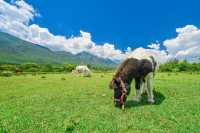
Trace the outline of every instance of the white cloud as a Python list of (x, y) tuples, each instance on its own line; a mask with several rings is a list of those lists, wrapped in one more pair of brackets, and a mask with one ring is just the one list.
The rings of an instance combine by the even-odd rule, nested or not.
[(164, 41), (163, 45), (164, 45), (169, 53), (169, 54), (173, 55), (174, 58), (182, 59), (186, 59), (190, 60), (197, 57), (200, 57), (200, 29), (192, 25), (186, 25), (186, 26), (182, 28), (178, 28), (176, 29), (177, 35), (177, 37), (172, 39), (167, 39), (169, 40)]
[(92, 48), (90, 51), (90, 53), (96, 53), (96, 55), (104, 58), (108, 58), (112, 60), (122, 60), (126, 57), (125, 56), (122, 52), (121, 50), (115, 49), (114, 45), (113, 44), (105, 43), (104, 45), (100, 45), (93, 47)]
[(160, 43), (150, 43), (152, 44), (148, 45), (149, 48), (159, 50), (160, 48)]
[(139, 56), (152, 55), (158, 59), (160, 63), (163, 63), (171, 59), (181, 59), (181, 60), (185, 59), (189, 61), (194, 61), (198, 58), (200, 57), (200, 29), (193, 25), (186, 25), (185, 27), (179, 28), (176, 29), (177, 35), (175, 38), (165, 40), (163, 43), (163, 46), (167, 49), (165, 50), (160, 50), (160, 43), (156, 42), (149, 45), (147, 46), (152, 49), (149, 49), (139, 48), (135, 50), (132, 52), (132, 56), (136, 56), (135, 57)]
[(19, 1), (13, 2), (13, 4), (12, 5), (8, 3), (3, 0), (0, 0), (0, 16), (6, 20), (15, 21), (25, 24), (28, 24), (32, 19), (33, 21), (34, 16), (38, 15), (37, 14), (34, 10), (32, 6), (29, 5), (23, 1)]
[(157, 61), (157, 62), (161, 64), (164, 63), (170, 59), (172, 57), (169, 55), (167, 55), (166, 51), (162, 50), (152, 49), (146, 49), (141, 47), (139, 48), (138, 48), (130, 52), (126, 53), (126, 56), (129, 57), (134, 57), (138, 59), (148, 58), (149, 56), (153, 56)]

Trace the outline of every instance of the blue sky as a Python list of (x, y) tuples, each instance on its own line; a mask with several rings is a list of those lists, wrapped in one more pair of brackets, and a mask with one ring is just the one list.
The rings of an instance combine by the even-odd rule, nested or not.
[(175, 29), (178, 27), (182, 27), (188, 24), (199, 26), (200, 22), (200, 18), (199, 14), (200, 10), (199, 5), (200, 5), (200, 1), (196, 0), (152, 0), (85, 0), (60, 0), (56, 2), (48, 0), (30, 0), (27, 2), (31, 4), (41, 13), (41, 18), (38, 18), (33, 22), (45, 27), (48, 27), (50, 31), (56, 34), (60, 34), (68, 36), (74, 35), (78, 35), (80, 29), (84, 31), (90, 32), (94, 41), (98, 43), (102, 43), (107, 42), (114, 43), (116, 47), (121, 49), (125, 49), (129, 46), (136, 48), (140, 46), (146, 47), (149, 43), (157, 41), (161, 42), (167, 38), (175, 37), (176, 34)]
[(31, 42), (35, 44), (44, 46), (54, 51), (64, 51), (76, 54), (85, 51), (100, 57), (113, 60), (122, 60), (130, 56), (137, 56), (152, 55), (162, 62), (165, 62), (170, 59), (183, 59), (192, 60), (200, 57), (200, 14), (199, 16), (200, 8), (199, 9), (200, 1), (196, 0), (146, 0), (128, 0), (124, 1), (120, 0), (63, 0), (56, 1), (38, 0), (0, 0), (0, 31), (5, 32), (24, 40)]

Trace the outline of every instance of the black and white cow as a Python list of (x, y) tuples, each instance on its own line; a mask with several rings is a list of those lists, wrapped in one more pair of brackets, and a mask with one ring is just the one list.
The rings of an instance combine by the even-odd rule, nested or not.
[(153, 103), (155, 102), (153, 92), (153, 81), (156, 69), (157, 69), (157, 63), (154, 58), (153, 56), (145, 56), (147, 57), (140, 58), (134, 57), (130, 57), (123, 62), (119, 67), (117, 70), (110, 83), (110, 88), (114, 90), (114, 101), (116, 106), (120, 106), (123, 108), (128, 95), (129, 95), (131, 87), (131, 83), (134, 78), (135, 80), (136, 96), (134, 97), (134, 101), (139, 102), (140, 102), (141, 98), (141, 95), (143, 91), (146, 91), (148, 96), (148, 101), (149, 103)]

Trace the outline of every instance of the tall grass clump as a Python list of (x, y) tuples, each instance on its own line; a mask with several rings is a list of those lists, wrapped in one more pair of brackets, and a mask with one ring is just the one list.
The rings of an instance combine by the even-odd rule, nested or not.
[(2, 71), (1, 73), (0, 71), (0, 76), (7, 77), (11, 77), (13, 74), (13, 72), (11, 71)]

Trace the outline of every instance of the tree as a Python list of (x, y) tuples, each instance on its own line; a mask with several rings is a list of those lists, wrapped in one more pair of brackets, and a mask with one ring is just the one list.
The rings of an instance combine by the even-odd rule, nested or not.
[(43, 65), (41, 71), (46, 72), (53, 72), (53, 65), (49, 64), (45, 65)]
[(20, 65), (20, 67), (23, 71), (30, 72), (36, 72), (40, 71), (40, 67), (41, 69), (40, 65), (39, 65), (35, 63), (27, 63)]
[(16, 69), (16, 65), (6, 64), (2, 64), (4, 65), (0, 65), (0, 71), (14, 71)]
[(65, 64), (64, 67), (64, 69), (66, 72), (70, 72), (75, 69), (76, 66), (72, 64)]

